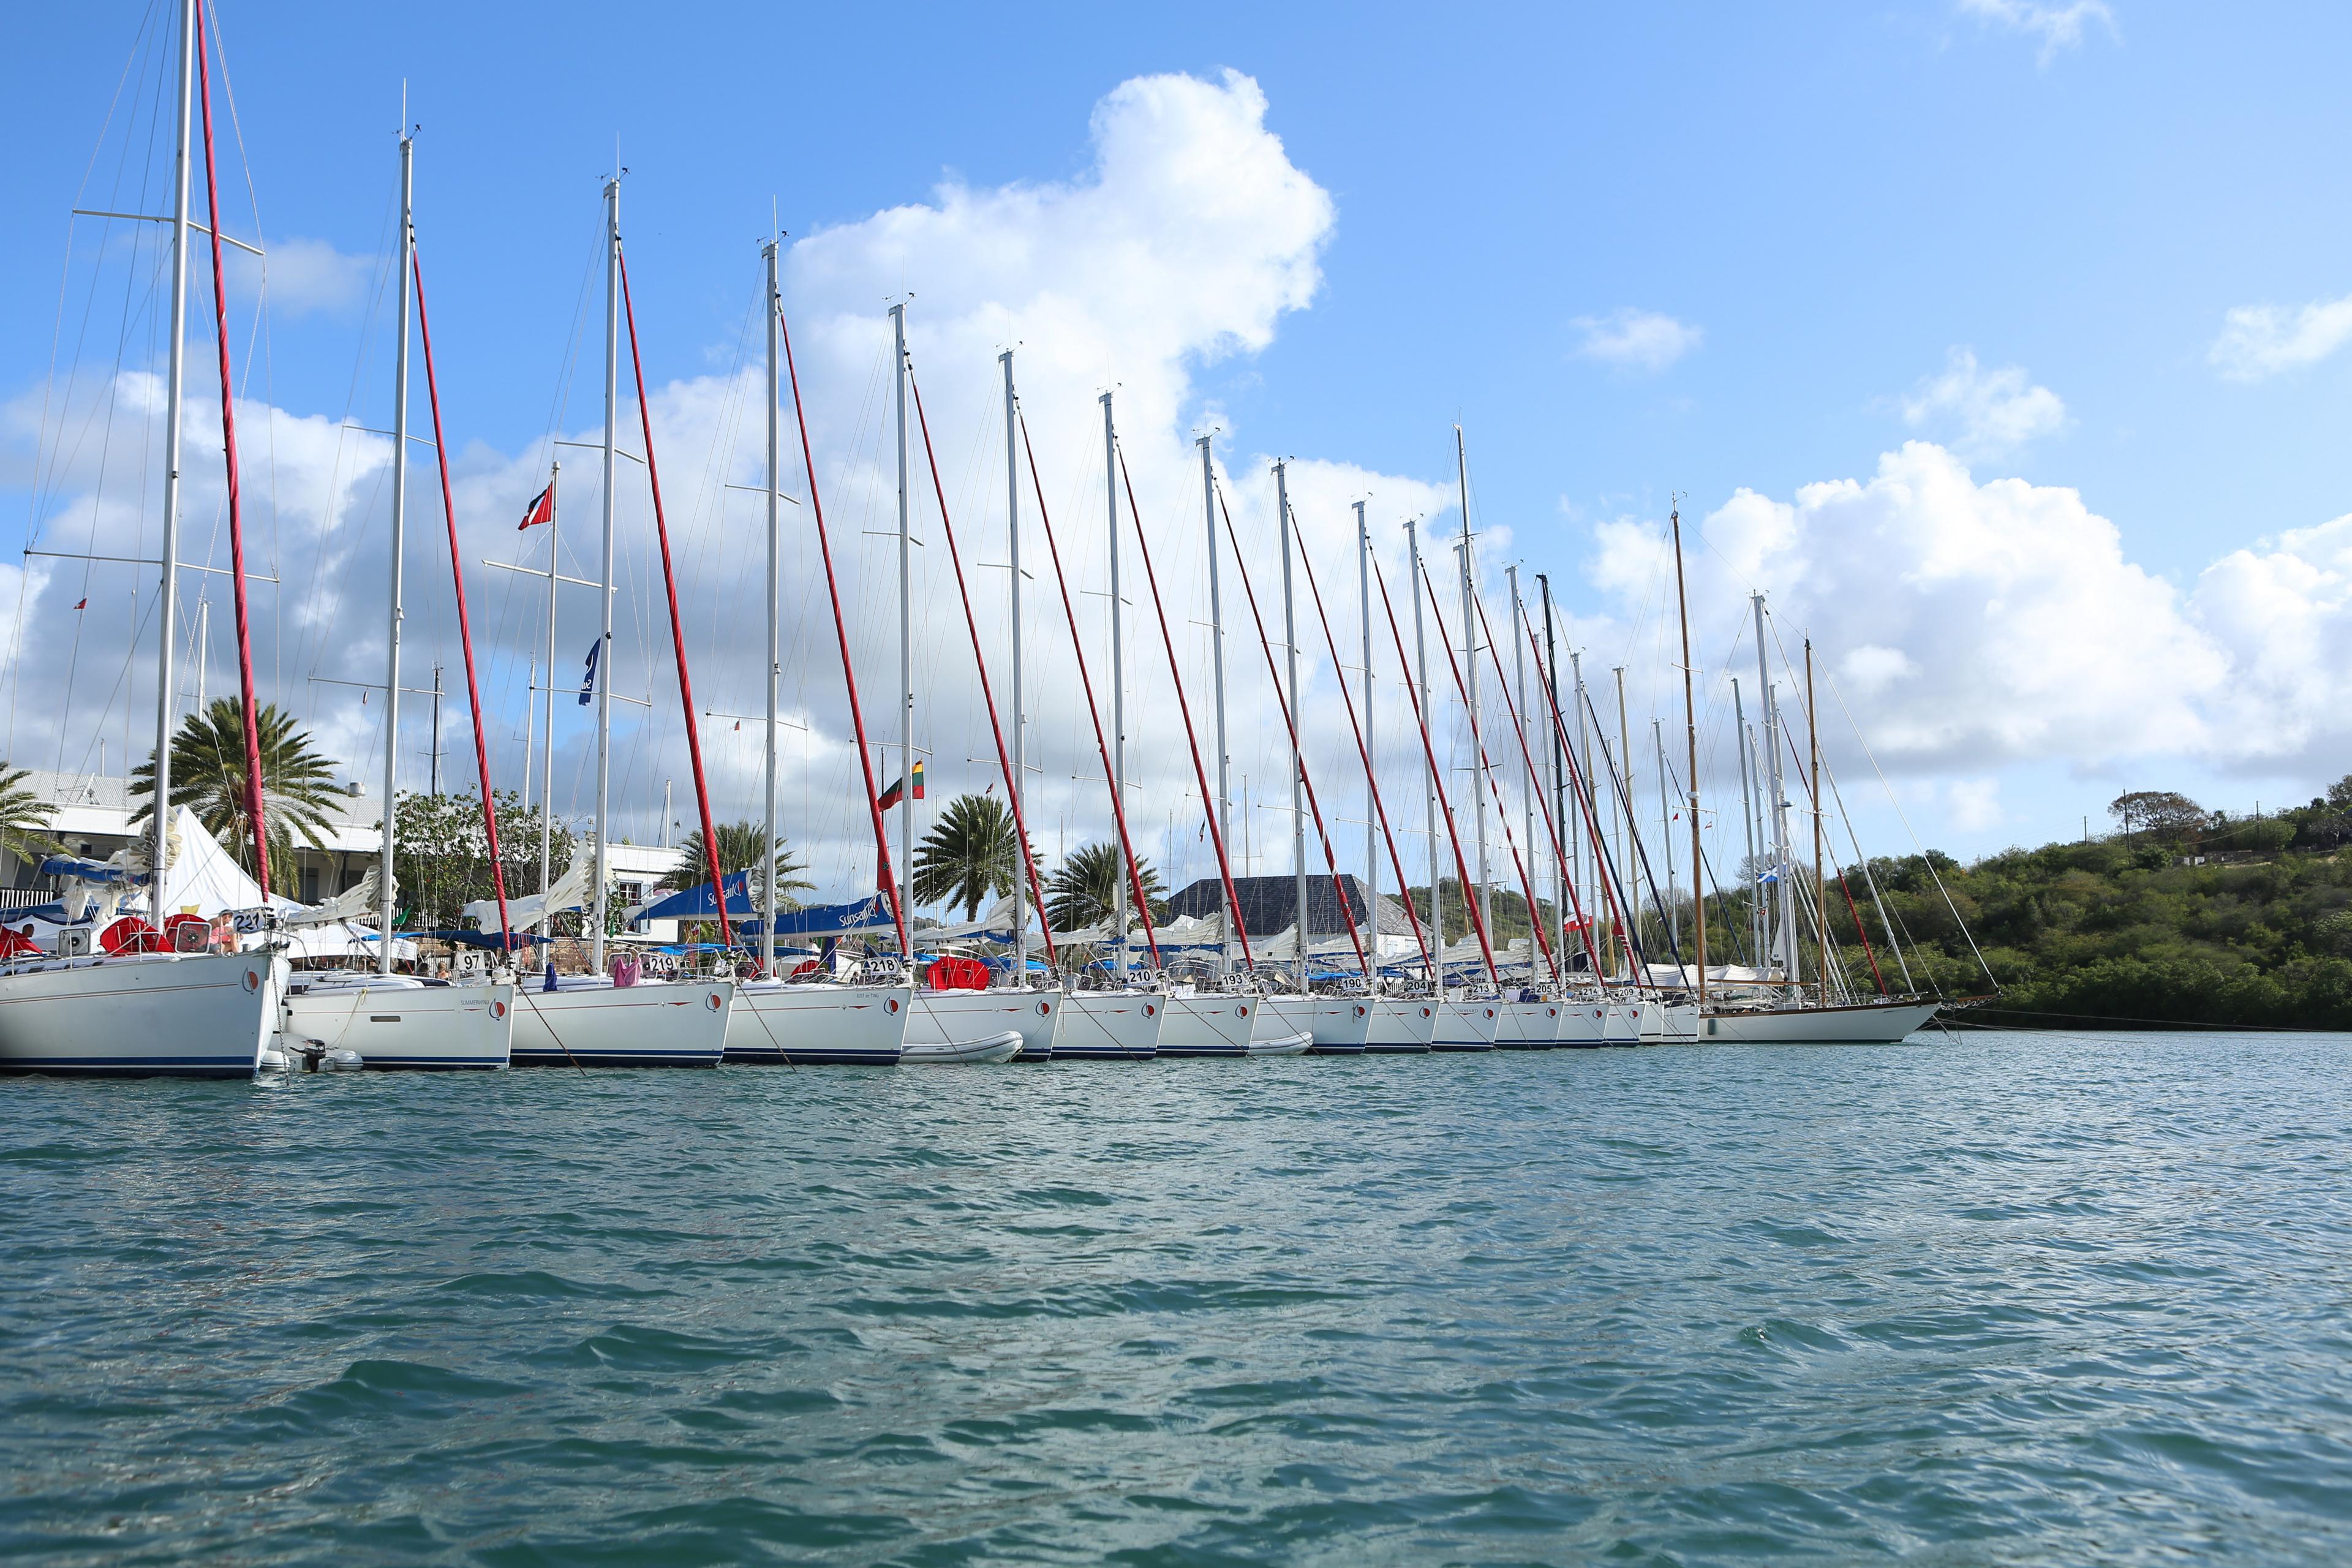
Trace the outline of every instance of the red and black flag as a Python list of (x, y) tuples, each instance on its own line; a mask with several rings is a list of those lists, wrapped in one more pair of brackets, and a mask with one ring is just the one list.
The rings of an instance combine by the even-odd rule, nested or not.
[(525, 531), (533, 526), (552, 521), (555, 510), (555, 482), (551, 479), (551, 483), (530, 502), (518, 531)]

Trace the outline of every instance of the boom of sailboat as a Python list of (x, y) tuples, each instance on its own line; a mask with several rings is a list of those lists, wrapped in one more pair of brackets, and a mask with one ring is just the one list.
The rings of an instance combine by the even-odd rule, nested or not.
[[(772, 869), (743, 876), (722, 867), (621, 219), (621, 178), (604, 182), (604, 400), (598, 623), (581, 699), (595, 714), (594, 831), (560, 873), (551, 862), (550, 812), (541, 810), (541, 893), (509, 900), (425, 290), (413, 136), (399, 139), (386, 655), (381, 685), (386, 807), (371, 888), (308, 908), (271, 891), (245, 561), (203, 0), (181, 0), (154, 797), (168, 800), (175, 696), (181, 409), (191, 235), (209, 239), (254, 876), (248, 881), (186, 811), (157, 813), (139, 855), (85, 873), (110, 889), (46, 937), (0, 931), (0, 1071), (247, 1077), (278, 1069), (849, 1066), (1497, 1051), (1689, 1043), (1899, 1041), (1922, 1029), (1945, 1000), (1889, 988), (1848, 878), (1833, 909), (1820, 725), (1808, 638), (1800, 696), (1783, 697), (1768, 653), (1778, 636), (1762, 595), (1751, 603), (1759, 711), (1753, 728), (1735, 683), (1742, 837), (1738, 899), (1711, 882), (1701, 827), (1699, 729), (1678, 504), (1670, 521), (1683, 674), (1684, 773), (1674, 789), (1663, 721), (1654, 734), (1659, 811), (1654, 830), (1641, 822), (1622, 671), (1616, 735), (1587, 687), (1579, 651), (1561, 659), (1548, 575), (1527, 595), (1515, 563), (1497, 603), (1479, 562), (1465, 437), (1454, 430), (1460, 522), (1450, 582), (1425, 559), (1423, 521), (1402, 519), (1402, 580), (1392, 582), (1365, 513), (1354, 501), (1357, 664), (1344, 664), (1333, 612), (1293, 503), (1289, 464), (1270, 464), (1278, 572), (1253, 575), (1211, 437), (1201, 436), (1198, 481), (1209, 617), (1208, 689), (1188, 691), (1151, 535), (1129, 470), (1113, 391), (1099, 395), (1104, 511), (1056, 529), (1016, 380), (1016, 353), (1000, 353), (1009, 594), (1001, 643), (979, 615), (917, 375), (908, 303), (889, 306), (890, 409), (896, 492), (896, 735), (878, 747), (869, 730), (779, 272), (781, 237), (761, 247), (765, 353), (765, 843), (781, 844), (782, 501), (793, 500), (823, 569), (824, 609), (856, 749), (875, 892), (844, 904), (788, 909)], [(413, 334), (425, 373), (493, 896), (477, 907), (484, 967), (452, 979), (399, 972), (396, 815)], [(709, 880), (672, 901), (720, 936), (701, 972), (659, 978), (610, 939), (616, 496), (642, 474), (665, 587), (672, 676)], [(924, 927), (916, 918), (916, 812), (883, 788), (877, 753), (894, 743), (915, 796), (923, 793), (915, 731), (913, 520), (925, 478), (952, 569), (996, 774), (1019, 850), (1008, 896), (984, 919)], [(1112, 833), (1108, 907), (1093, 923), (1055, 930), (1029, 834), (1031, 682), (1024, 566), (1024, 504), (1043, 541)], [(1157, 919), (1129, 813), (1129, 558), (1141, 568), (1147, 648), (1157, 643), (1213, 861), (1213, 907)], [(1288, 907), (1262, 883), (1236, 876), (1229, 743), (1229, 584), (1247, 615), (1232, 630), (1244, 662), (1262, 660), (1288, 772)], [(561, 523), (556, 466), (522, 526), (546, 529), (544, 804), (552, 795)], [(1337, 679), (1352, 765), (1328, 770), (1308, 757), (1301, 651), (1320, 645)], [(1089, 660), (1073, 583), (1070, 529), (1099, 529), (1107, 565), (1107, 664)], [(373, 964), (361, 969), (296, 967), (306, 921), (356, 921), (373, 899)], [(1410, 742), (1402, 763), (1379, 756), (1375, 671), (1388, 655)], [(576, 912), (585, 950), (579, 973), (538, 956), (558, 920)], [(1362, 790), (1361, 862), (1347, 869), (1335, 835), (1339, 797)], [(1451, 767), (1438, 711), (1450, 702), (1465, 719), (1468, 766)], [(1832, 929), (1849, 914), (1874, 984), (1850, 973)], [(783, 415), (797, 429), (803, 501), (784, 492)], [(1497, 923), (1497, 881), (1518, 898), (1527, 934), (1507, 941)], [(1900, 960), (1902, 944), (1858, 858), (1883, 944)], [(824, 942), (826, 958), (782, 965), (785, 939)], [(621, 447), (625, 350), (638, 451)], [(1381, 930), (1386, 877), (1411, 941)], [(202, 156), (206, 222), (191, 216), (192, 174)], [(1317, 942), (1310, 915), (1338, 910), (1338, 939)], [(1800, 858), (1792, 819), (1811, 818), (1810, 858)], [(1687, 822), (1681, 894), (1675, 822)]]

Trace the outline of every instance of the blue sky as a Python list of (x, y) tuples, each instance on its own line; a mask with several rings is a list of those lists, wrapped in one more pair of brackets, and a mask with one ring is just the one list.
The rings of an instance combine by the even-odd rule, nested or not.
[[(488, 514), (549, 428), (616, 137), (650, 379), (656, 386), (726, 373), (772, 199), (795, 235), (873, 231), (874, 214), (933, 202), (942, 179), (976, 191), (1082, 186), (1097, 176), (1088, 118), (1123, 81), (1242, 72), (1263, 96), (1262, 128), (1329, 203), (1330, 219), (1298, 252), (1315, 275), (1258, 344), (1181, 347), (1172, 426), (1212, 411), (1253, 456), (1286, 454), (1441, 487), (1451, 479), (1452, 422), (1469, 432), (1475, 513), (1494, 552), (1543, 569), (1612, 663), (1643, 648), (1640, 546), (1668, 504), (1746, 571), (1785, 576), (1810, 555), (1839, 569), (1770, 584), (1831, 658), (1879, 649), (1852, 668), (1857, 691), (1879, 670), (1874, 743), (1923, 836), (1967, 854), (2069, 832), (2121, 787), (2179, 786), (2233, 809), (2310, 795), (2352, 767), (2347, 728), (2310, 710), (2347, 644), (2351, 553), (2336, 535), (2264, 545), (2349, 512), (2343, 422), (2352, 321), (2295, 314), (2352, 293), (2336, 80), (2352, 18), (2333, 8), (2039, 5), (2025, 0), (1759, 8), (1088, 8), (893, 13), (702, 6), (650, 20), (644, 9), (230, 5), (223, 16), (244, 148), (266, 233), (287, 259), (274, 278), (267, 401), (292, 414), (341, 418), (364, 333), (375, 331), (352, 416), (383, 417), (381, 325), (370, 328), (366, 295), (385, 239), (403, 79), (422, 126), (418, 206), (456, 447), (474, 444)], [(134, 5), (45, 8), (0, 65), (13, 155), (0, 171), (19, 242), (1, 251), (0, 400), (37, 405), (50, 353), (68, 209), (146, 14)], [(1952, 490), (2006, 568), (1874, 599), (1873, 570), (1915, 576), (1938, 539), (1969, 536), (1920, 496), (1959, 473), (2032, 492)], [(931, 277), (892, 272), (887, 243), (841, 253), (879, 259), (845, 282), (837, 268), (809, 309), (914, 289), (919, 321)], [(1906, 617), (1937, 617), (1948, 630), (2031, 584), (2040, 608), (2025, 618), (1906, 642)], [(22, 530), (34, 445), (20, 416), (4, 455), (7, 530)], [(1738, 618), (1727, 567), (1702, 616), (1700, 660)], [(1740, 491), (1790, 510), (1796, 534), (1773, 552)], [(1907, 440), (1932, 443), (1944, 466), (1882, 470)], [(993, 354), (972, 351), (933, 374), (979, 385)], [(1923, 739), (1916, 720), (1982, 700), (1984, 711)], [(593, 378), (576, 379), (562, 423), (594, 420)], [(1855, 502), (1799, 500), (1805, 486), (1860, 481)], [(2242, 549), (2253, 563), (2228, 584), (2207, 570)], [(2039, 668), (1975, 679), (1985, 660)], [(2037, 563), (2036, 530), (2067, 540)]]

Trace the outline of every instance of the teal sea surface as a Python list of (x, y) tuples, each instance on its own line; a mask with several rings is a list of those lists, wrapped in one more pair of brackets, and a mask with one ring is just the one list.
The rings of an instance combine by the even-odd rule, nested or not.
[(0, 1080), (0, 1559), (66, 1563), (2342, 1563), (2352, 1560), (2352, 1037), (1967, 1035), (1891, 1047), (1738, 1047), (1006, 1068), (311, 1077), (260, 1085)]

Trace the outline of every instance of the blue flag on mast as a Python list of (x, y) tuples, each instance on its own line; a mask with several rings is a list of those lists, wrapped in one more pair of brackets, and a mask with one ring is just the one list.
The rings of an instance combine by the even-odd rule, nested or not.
[(585, 706), (591, 703), (594, 691), (599, 657), (604, 639), (601, 635), (592, 645), (586, 656), (585, 668), (585, 677), (578, 699), (579, 705)]

